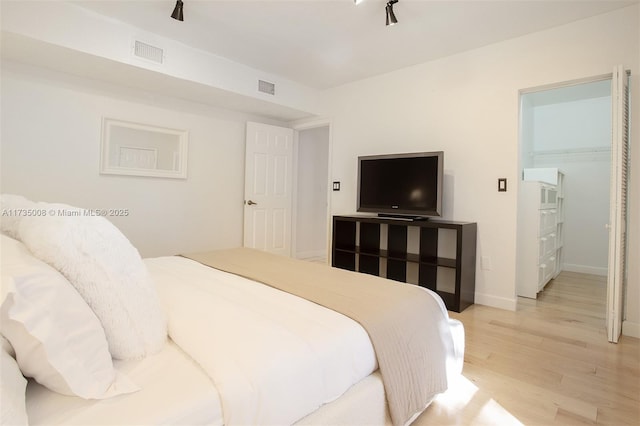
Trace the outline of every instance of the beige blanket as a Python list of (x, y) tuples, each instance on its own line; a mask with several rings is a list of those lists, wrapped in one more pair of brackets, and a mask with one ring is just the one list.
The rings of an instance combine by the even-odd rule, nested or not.
[(252, 249), (241, 248), (186, 255), (184, 256), (206, 265), (251, 279), (304, 298), (343, 314), (360, 323), (368, 333), (374, 347), (385, 388), (390, 412), (394, 425), (404, 425), (425, 408), (435, 395), (447, 389), (446, 361), (453, 346), (446, 312), (430, 292), (413, 285), (399, 283), (377, 277), (275, 255)]

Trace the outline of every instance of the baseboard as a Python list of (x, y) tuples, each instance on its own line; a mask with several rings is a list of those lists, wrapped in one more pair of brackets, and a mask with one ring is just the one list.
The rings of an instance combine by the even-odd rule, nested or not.
[(626, 336), (638, 338), (640, 338), (640, 323), (636, 323), (625, 320), (622, 324), (622, 334)]
[(474, 297), (475, 301), (474, 303), (478, 304), (492, 307), (505, 310), (516, 311), (517, 305), (517, 298), (511, 299), (489, 295), (476, 292)]
[(563, 263), (562, 270), (565, 271), (589, 274), (603, 276), (607, 276), (609, 270), (605, 267), (595, 267), (583, 265), (579, 265), (573, 264)]

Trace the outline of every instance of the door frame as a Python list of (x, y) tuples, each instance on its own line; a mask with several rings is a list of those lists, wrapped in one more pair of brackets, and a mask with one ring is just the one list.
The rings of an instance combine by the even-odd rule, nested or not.
[(297, 207), (298, 195), (298, 187), (297, 182), (299, 166), (298, 158), (299, 152), (299, 131), (309, 130), (321, 127), (328, 127), (328, 136), (327, 147), (328, 151), (327, 172), (327, 186), (326, 215), (327, 231), (326, 240), (327, 260), (330, 264), (331, 230), (331, 213), (332, 209), (331, 202), (332, 198), (331, 194), (332, 170), (332, 156), (333, 150), (332, 123), (330, 119), (326, 118), (321, 118), (300, 122), (290, 126), (294, 131), (294, 136), (293, 173), (294, 179), (292, 188), (293, 192), (291, 243), (292, 257), (297, 253), (297, 241), (298, 215)]
[[(613, 72), (584, 78), (538, 86), (519, 90), (518, 104), (518, 172), (519, 176), (518, 181), (518, 187), (517, 208), (518, 212), (520, 208), (520, 201), (519, 197), (520, 191), (520, 174), (522, 169), (523, 149), (522, 121), (523, 117), (522, 104), (522, 96), (527, 94), (566, 87), (597, 82), (607, 80), (613, 80)], [(611, 266), (609, 262), (607, 270), (607, 295), (611, 290), (610, 288)], [(605, 328), (609, 328), (608, 319), (609, 315), (607, 306), (605, 314)], [(622, 293), (622, 308), (624, 312), (626, 305), (626, 294)], [(513, 287), (516, 299), (517, 299), (517, 287)], [(611, 242), (609, 238), (608, 250), (611, 251)], [(609, 200), (609, 206), (611, 209), (611, 194)], [(614, 177), (610, 177), (610, 186)], [(613, 100), (614, 93), (612, 89), (611, 95)], [(622, 253), (623, 256), (627, 256), (627, 253)], [(612, 122), (612, 126), (616, 125)]]

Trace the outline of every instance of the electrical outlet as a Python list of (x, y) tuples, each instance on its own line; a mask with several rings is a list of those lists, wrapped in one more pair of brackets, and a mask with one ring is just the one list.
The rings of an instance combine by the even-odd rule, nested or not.
[(481, 266), (482, 270), (486, 270), (488, 271), (492, 270), (491, 260), (490, 256), (482, 256), (481, 259)]

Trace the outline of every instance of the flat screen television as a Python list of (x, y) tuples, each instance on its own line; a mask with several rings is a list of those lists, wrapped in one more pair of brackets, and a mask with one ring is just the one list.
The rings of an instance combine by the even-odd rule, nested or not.
[(358, 157), (358, 192), (357, 211), (377, 213), (381, 216), (387, 216), (405, 218), (437, 217), (442, 215), (443, 159), (444, 155), (442, 151), (417, 153), (362, 156)]

